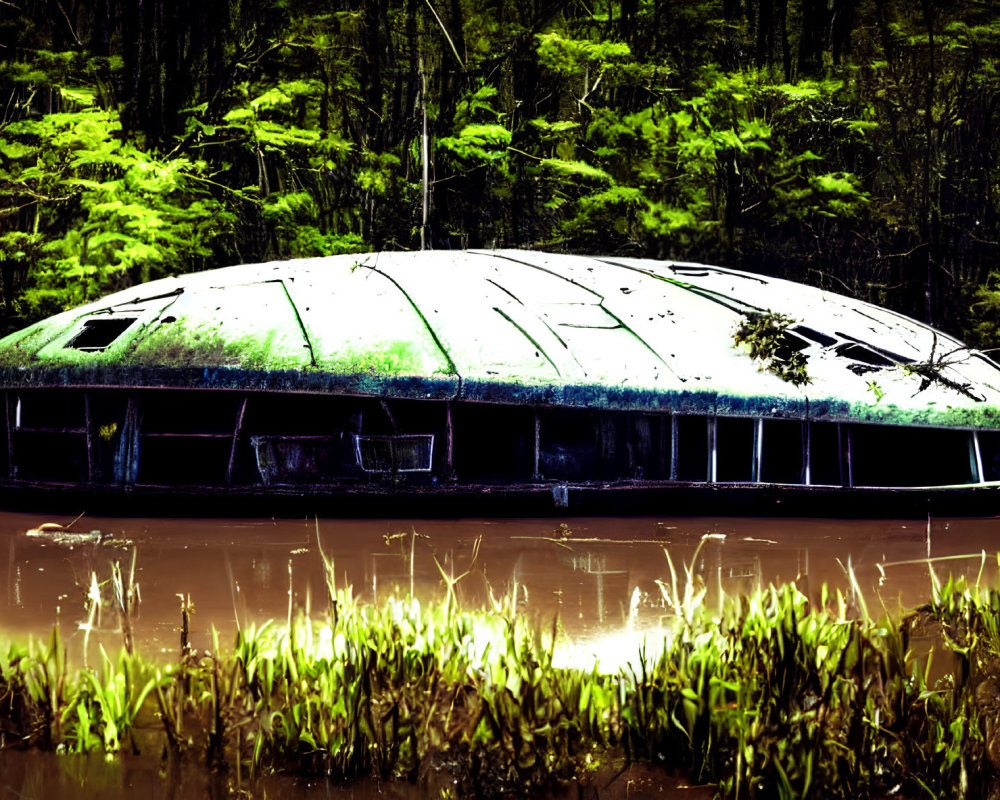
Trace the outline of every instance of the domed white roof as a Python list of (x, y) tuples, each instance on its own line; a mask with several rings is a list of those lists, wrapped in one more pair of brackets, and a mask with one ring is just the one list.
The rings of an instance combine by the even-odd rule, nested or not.
[[(503, 250), (396, 252), (336, 256), (224, 268), (146, 283), (52, 317), (0, 341), (0, 384), (7, 386), (93, 386), (178, 387), (337, 393), (718, 414), (768, 416), (1000, 429), (1000, 367), (962, 343), (915, 320), (842, 296), (782, 280), (712, 266), (628, 258), (575, 256)], [(784, 341), (806, 357), (806, 383), (797, 386), (763, 369), (733, 342), (735, 329), (747, 315), (770, 312), (792, 319)]]

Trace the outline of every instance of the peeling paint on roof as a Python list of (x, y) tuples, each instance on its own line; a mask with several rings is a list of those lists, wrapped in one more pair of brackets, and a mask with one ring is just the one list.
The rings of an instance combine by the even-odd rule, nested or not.
[[(115, 385), (318, 392), (517, 403), (1000, 429), (1000, 367), (951, 337), (901, 315), (828, 292), (782, 280), (706, 265), (625, 258), (568, 256), (526, 251), (428, 251), (337, 256), (226, 268), (147, 283), (52, 317), (0, 341), (0, 384), (6, 387)], [(769, 310), (795, 319), (791, 332), (808, 357), (809, 383), (798, 388), (763, 370), (733, 344), (733, 332), (743, 315)], [(111, 342), (100, 347), (102, 331)]]

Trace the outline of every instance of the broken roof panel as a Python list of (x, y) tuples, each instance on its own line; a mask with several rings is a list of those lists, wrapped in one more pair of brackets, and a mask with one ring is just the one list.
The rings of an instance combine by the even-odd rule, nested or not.
[[(1000, 428), (1000, 368), (954, 339), (904, 316), (818, 289), (720, 267), (629, 258), (568, 256), (526, 251), (432, 251), (338, 256), (226, 268), (152, 282), (60, 314), (0, 341), (0, 382), (5, 386), (118, 385), (301, 391), (600, 407), (987, 428)], [(733, 344), (736, 327), (748, 313), (778, 312), (794, 320), (787, 335), (807, 358), (808, 383), (797, 387), (764, 370)]]

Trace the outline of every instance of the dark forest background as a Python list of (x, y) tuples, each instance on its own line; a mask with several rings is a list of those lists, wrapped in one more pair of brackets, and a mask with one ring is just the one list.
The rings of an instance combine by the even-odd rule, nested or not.
[[(706, 261), (791, 278), (893, 307), (988, 348), (1000, 344), (1000, 9), (994, 0), (576, 0), (372, 0), (366, 3), (287, 0), (0, 0), (0, 331), (154, 277), (243, 262), (386, 249), (512, 247)], [(428, 135), (430, 211), (423, 225), (422, 158), (425, 111)]]

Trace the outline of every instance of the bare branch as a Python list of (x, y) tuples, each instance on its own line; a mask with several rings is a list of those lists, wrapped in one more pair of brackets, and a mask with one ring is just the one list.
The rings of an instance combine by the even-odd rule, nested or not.
[(83, 46), (81, 41), (77, 35), (67, 14), (60, 0), (56, 0), (57, 5), (64, 18), (72, 36), (78, 47), (82, 47)]
[(455, 57), (463, 71), (465, 70), (465, 65), (457, 50), (455, 45), (444, 24), (429, 0), (424, 1), (431, 12), (438, 25), (441, 29)]
[(929, 246), (927, 242), (923, 242), (916, 245), (908, 251), (904, 253), (888, 254), (885, 255), (884, 258), (904, 258), (909, 256), (919, 249)]

